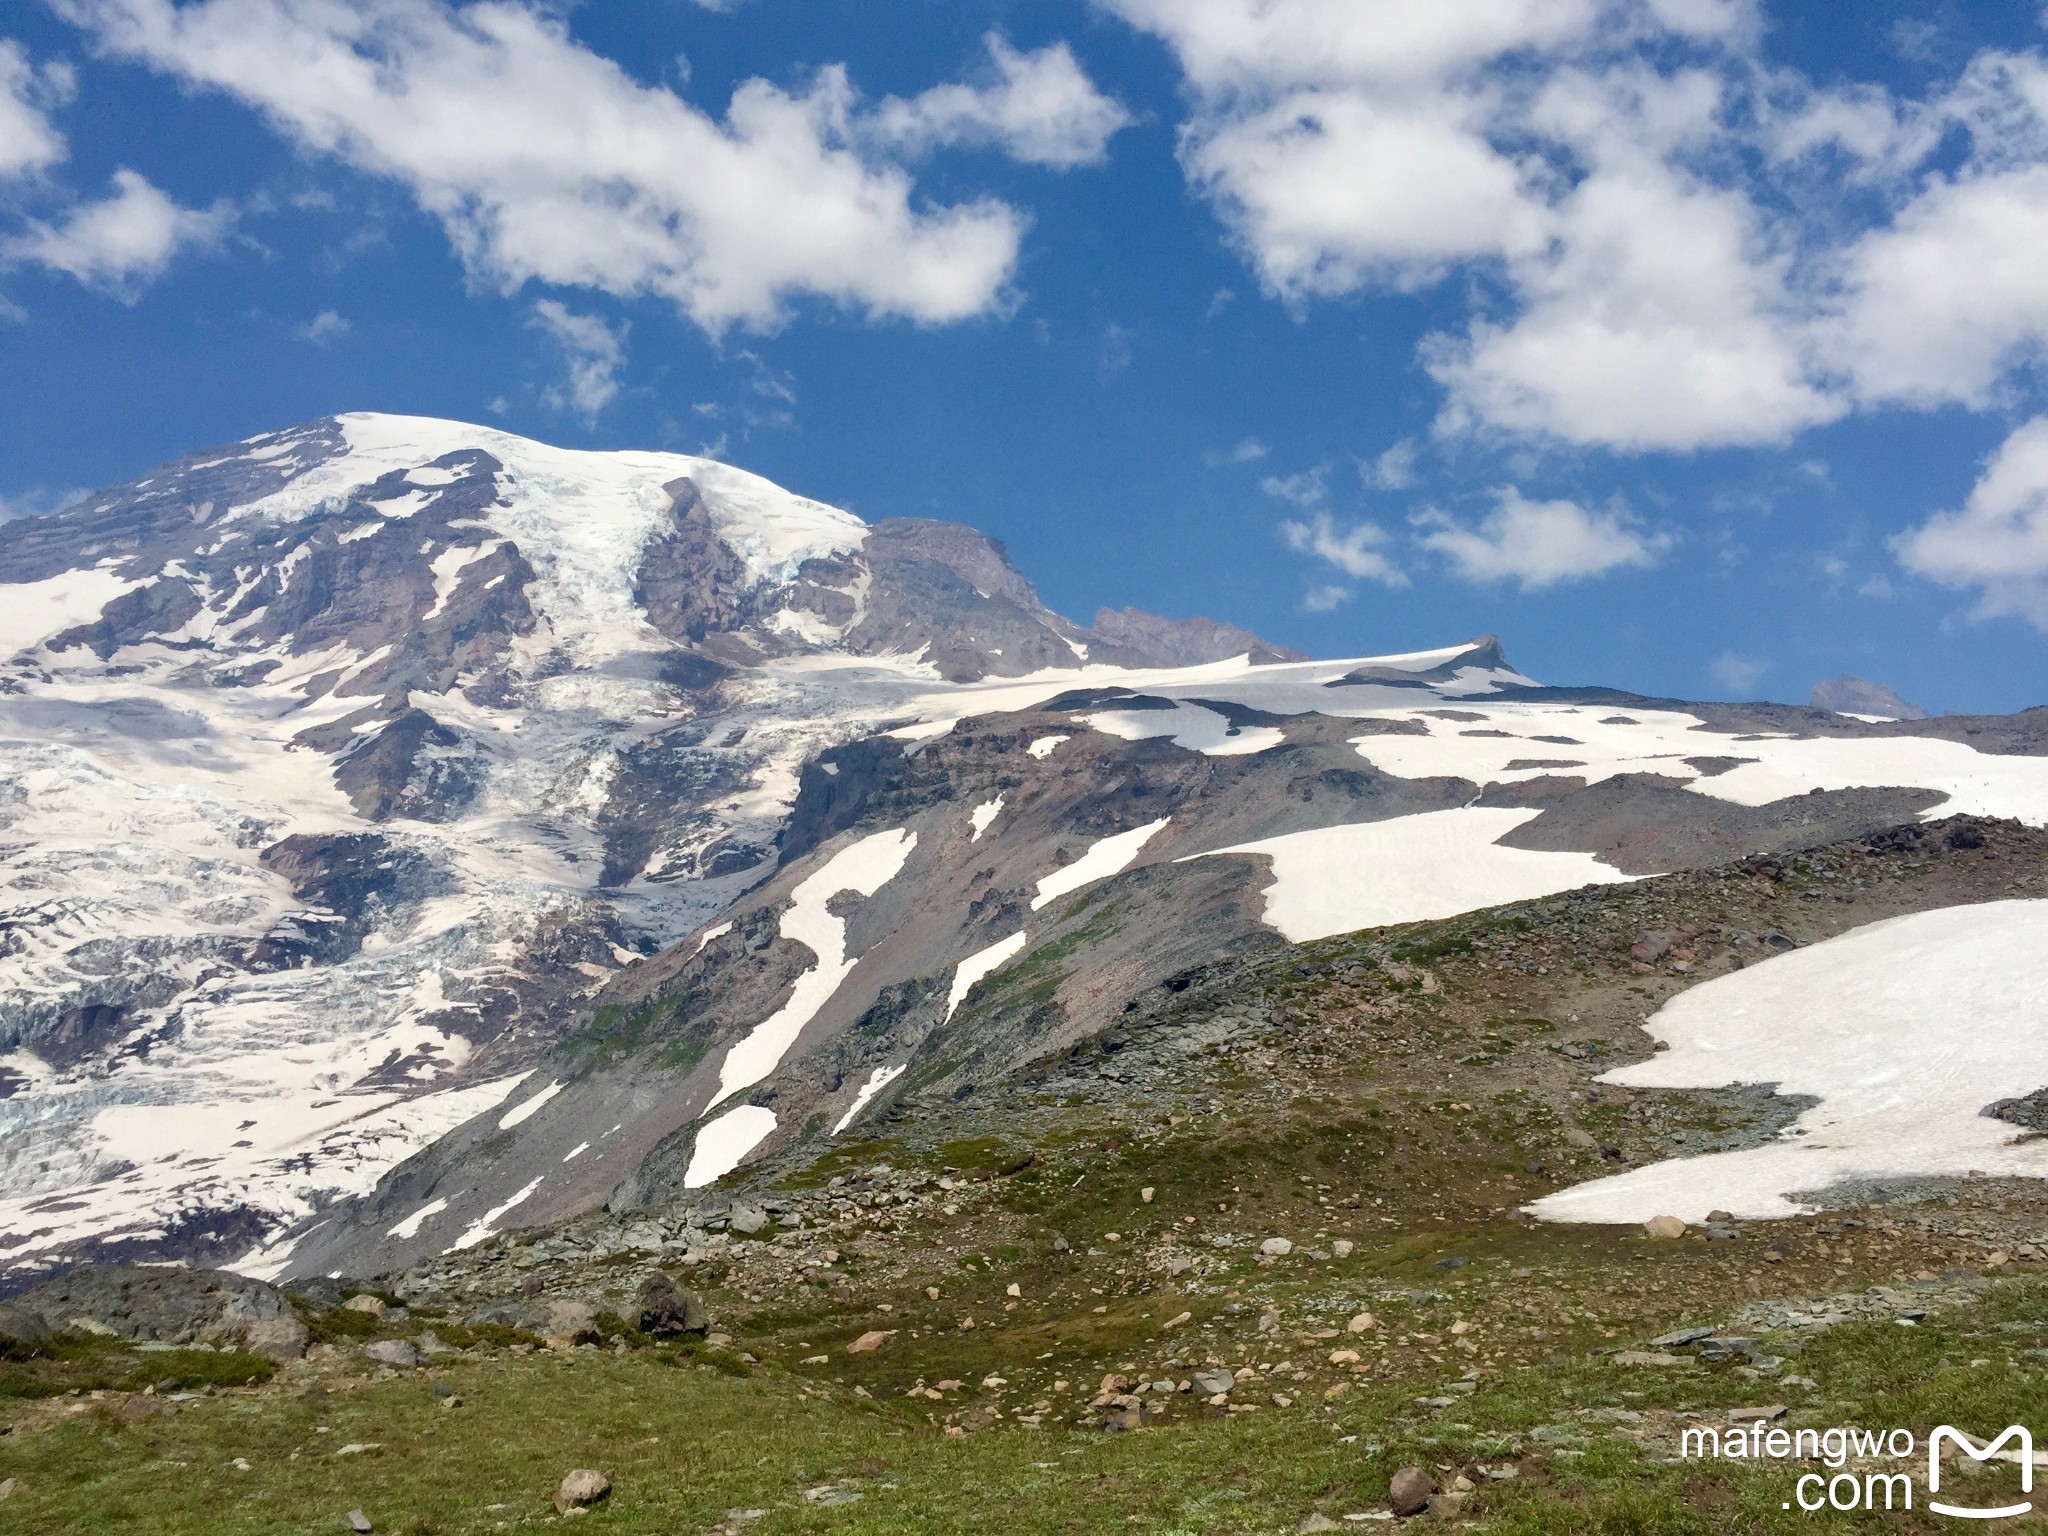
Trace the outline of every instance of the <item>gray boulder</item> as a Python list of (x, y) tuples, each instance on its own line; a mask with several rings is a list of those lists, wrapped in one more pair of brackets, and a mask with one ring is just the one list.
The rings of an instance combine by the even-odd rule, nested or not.
[(637, 1326), (644, 1332), (660, 1337), (706, 1333), (711, 1325), (708, 1313), (696, 1296), (663, 1271), (655, 1271), (642, 1282), (636, 1298)]

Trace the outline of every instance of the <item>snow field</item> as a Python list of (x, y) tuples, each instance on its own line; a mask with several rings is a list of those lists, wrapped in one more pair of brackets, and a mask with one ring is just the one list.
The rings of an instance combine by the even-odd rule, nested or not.
[(1638, 1087), (1708, 1088), (1747, 1083), (1772, 1083), (1779, 1093), (1819, 1098), (1777, 1141), (1756, 1148), (1672, 1159), (1563, 1190), (1531, 1205), (1534, 1215), (1553, 1221), (1635, 1224), (1666, 1213), (1694, 1223), (1718, 1208), (1749, 1219), (1792, 1216), (1810, 1208), (1795, 1197), (1855, 1180), (1972, 1174), (2048, 1178), (2048, 1140), (2023, 1141), (2020, 1128), (1981, 1113), (1989, 1104), (2048, 1086), (2048, 900), (2012, 900), (1942, 909), (1886, 920), (1700, 984), (1669, 1001), (1644, 1027), (1670, 1048), (1641, 1063), (1607, 1072), (1600, 1081)]
[(1291, 833), (1191, 857), (1254, 853), (1271, 859), (1274, 880), (1265, 890), (1265, 921), (1290, 941), (1300, 943), (1370, 927), (1436, 919), (1507, 902), (1530, 899), (1586, 885), (1624, 882), (1632, 878), (1584, 853), (1543, 852), (1497, 846), (1497, 840), (1539, 814), (1535, 810), (1462, 807), (1366, 823)]
[(104, 568), (64, 572), (41, 581), (0, 585), (0, 659), (11, 657), (73, 627), (94, 622), (106, 604), (143, 584), (122, 580)]
[[(1385, 772), (1405, 777), (1457, 776), (1480, 782), (1514, 782), (1551, 774), (1581, 777), (1593, 783), (1624, 773), (1656, 774), (1686, 780), (1689, 791), (1733, 803), (1756, 806), (1818, 790), (1887, 786), (1927, 788), (1950, 797), (1929, 815), (1975, 814), (2013, 818), (2048, 826), (2048, 757), (1983, 754), (1964, 744), (1931, 737), (1740, 737), (1707, 731), (1698, 717), (1686, 713), (1587, 705), (1487, 704), (1481, 699), (1462, 706), (1485, 717), (1479, 721), (1447, 720), (1425, 708), (1388, 712), (1389, 717), (1420, 721), (1430, 734), (1369, 736), (1353, 741), (1360, 755)], [(1746, 759), (1728, 771), (1708, 775), (1688, 763), (1687, 758)], [(1508, 768), (1514, 761), (1552, 762), (1571, 766)]]

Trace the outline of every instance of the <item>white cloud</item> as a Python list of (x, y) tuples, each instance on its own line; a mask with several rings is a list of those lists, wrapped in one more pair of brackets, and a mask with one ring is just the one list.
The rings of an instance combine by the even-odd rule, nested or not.
[(1353, 595), (1350, 589), (1339, 585), (1327, 584), (1311, 588), (1303, 597), (1301, 606), (1304, 611), (1317, 614), (1333, 612), (1351, 600)]
[(589, 420), (595, 418), (619, 393), (618, 375), (625, 362), (625, 326), (615, 330), (598, 316), (574, 313), (552, 298), (535, 302), (530, 323), (550, 336), (562, 350), (569, 374), (565, 385), (548, 389), (544, 397), (553, 408), (572, 410)]
[(131, 303), (146, 285), (162, 274), (176, 254), (185, 247), (216, 245), (233, 219), (232, 210), (222, 203), (207, 211), (184, 208), (136, 172), (123, 168), (113, 174), (114, 194), (105, 200), (74, 206), (56, 226), (30, 220), (26, 233), (0, 241), (0, 263), (31, 262), (69, 274), (87, 286), (101, 289)]
[(1724, 691), (1738, 695), (1749, 695), (1769, 669), (1769, 663), (1761, 659), (1728, 651), (1720, 654), (1709, 664), (1708, 674)]
[(1261, 479), (1261, 490), (1268, 496), (1289, 502), (1304, 509), (1316, 507), (1327, 499), (1327, 466), (1317, 466), (1312, 469), (1287, 476), (1271, 475)]
[(36, 174), (62, 161), (67, 155), (66, 141), (46, 117), (46, 108), (69, 97), (73, 85), (68, 71), (58, 68), (35, 69), (23, 47), (10, 39), (0, 38), (0, 180)]
[(1103, 162), (1110, 137), (1133, 121), (1122, 105), (1098, 90), (1064, 41), (1030, 53), (1020, 53), (998, 34), (985, 37), (993, 77), (978, 86), (958, 83), (936, 86), (909, 100), (890, 97), (876, 110), (876, 131), (882, 138), (916, 152), (947, 145), (995, 145), (1022, 162), (1064, 169)]
[(1391, 491), (1409, 489), (1416, 483), (1418, 450), (1414, 440), (1403, 438), (1369, 462), (1362, 462), (1359, 467), (1361, 479), (1368, 488)]
[(1485, 582), (1515, 580), (1525, 593), (1595, 576), (1620, 568), (1651, 566), (1671, 542), (1667, 536), (1645, 536), (1619, 511), (1592, 512), (1569, 500), (1531, 501), (1511, 486), (1495, 491), (1496, 506), (1475, 528), (1462, 525), (1441, 511), (1428, 510), (1414, 518), (1417, 527), (1429, 530), (1418, 542), (1449, 560), (1457, 574), (1469, 580)]
[(1844, 309), (1831, 328), (1831, 352), (1865, 400), (1924, 406), (1990, 404), (2002, 376), (2015, 364), (2040, 357), (2048, 335), (2048, 181), (2048, 164), (1956, 181), (1938, 179), (1888, 227), (1871, 232), (1848, 254)]
[(1872, 404), (1988, 406), (2025, 366), (2048, 356), (2048, 142), (2048, 64), (2039, 53), (1980, 53), (1953, 82), (1910, 100), (1872, 84), (1821, 84), (1764, 59), (1761, 7), (1738, 0), (1103, 0), (1108, 8), (1171, 46), (1191, 90), (1180, 155), (1189, 184), (1209, 201), (1269, 293), (1293, 305), (1371, 290), (1409, 291), (1459, 276), (1468, 318), (1426, 341), (1422, 360), (1447, 393), (1439, 431), (1487, 431), (1639, 453), (1778, 442)]
[(300, 330), (302, 338), (316, 345), (325, 345), (348, 334), (352, 328), (350, 320), (330, 308), (318, 314)]
[(1343, 294), (1371, 284), (1410, 289), (1435, 281), (1456, 261), (1533, 253), (1546, 235), (1540, 211), (1525, 198), (1522, 173), (1512, 159), (1495, 151), (1471, 125), (1482, 105), (1448, 96), (1387, 101), (1357, 90), (1294, 91), (1254, 112), (1225, 115), (1191, 130), (1182, 143), (1188, 179), (1213, 202), (1268, 291), (1291, 301)]
[(1384, 529), (1370, 522), (1361, 522), (1340, 533), (1328, 514), (1318, 513), (1306, 521), (1288, 519), (1279, 525), (1283, 537), (1292, 549), (1321, 559), (1354, 578), (1375, 580), (1390, 586), (1407, 585), (1408, 577), (1381, 552), (1388, 538)]
[(2038, 417), (2015, 430), (1995, 452), (1962, 509), (1941, 513), (1894, 541), (1894, 551), (1903, 567), (1950, 587), (1980, 589), (1979, 616), (2018, 616), (2048, 633), (2048, 417)]
[(667, 299), (706, 330), (779, 325), (799, 298), (817, 297), (866, 314), (940, 324), (982, 314), (1002, 304), (1026, 218), (992, 197), (942, 205), (919, 197), (908, 170), (874, 151), (872, 125), (841, 66), (827, 66), (795, 93), (758, 78), (739, 85), (722, 120), (715, 120), (664, 87), (645, 85), (572, 39), (557, 10), (515, 0), (482, 0), (458, 10), (438, 0), (53, 0), (62, 14), (93, 33), (107, 51), (247, 102), (299, 145), (400, 183), (441, 223), (473, 276), (510, 291), (529, 281)]

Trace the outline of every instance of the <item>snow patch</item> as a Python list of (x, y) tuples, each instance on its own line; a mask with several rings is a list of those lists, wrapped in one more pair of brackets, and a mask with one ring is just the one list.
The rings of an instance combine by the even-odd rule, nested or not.
[(998, 795), (995, 799), (974, 808), (970, 815), (973, 830), (970, 842), (979, 841), (982, 835), (1003, 810), (1005, 796)]
[(505, 1114), (499, 1121), (499, 1130), (509, 1130), (529, 1118), (554, 1097), (561, 1092), (566, 1085), (563, 1081), (557, 1080)]
[(1068, 735), (1061, 734), (1038, 738), (1029, 744), (1027, 751), (1034, 759), (1045, 760), (1059, 746), (1072, 738)]
[(438, 1198), (425, 1204), (390, 1228), (386, 1236), (407, 1241), (416, 1236), (426, 1220), (446, 1209), (448, 1203), (445, 1198)]
[(1215, 710), (1178, 700), (1173, 710), (1111, 710), (1084, 717), (1088, 727), (1127, 741), (1170, 736), (1175, 745), (1211, 756), (1252, 755), (1284, 744), (1285, 736), (1276, 728), (1261, 726), (1239, 728)]
[(501, 1204), (492, 1208), (470, 1225), (447, 1251), (459, 1251), (475, 1246), (491, 1236), (504, 1216), (529, 1198), (544, 1180), (545, 1175), (534, 1179)]
[(877, 1094), (902, 1075), (907, 1069), (907, 1064), (891, 1067), (877, 1067), (872, 1071), (868, 1080), (860, 1089), (853, 1104), (835, 1126), (831, 1134), (836, 1136), (846, 1130), (868, 1105)]
[(1498, 846), (1498, 839), (1541, 813), (1534, 809), (1461, 808), (1288, 834), (1195, 855), (1257, 854), (1272, 860), (1274, 882), (1265, 889), (1265, 921), (1291, 942), (1301, 943), (1365, 928), (1442, 918), (1511, 901), (1531, 899), (1590, 884), (1623, 883), (1633, 878), (1581, 852), (1544, 852)]
[(1981, 1113), (1994, 1101), (2028, 1094), (2048, 1082), (2048, 900), (2010, 900), (1942, 909), (1885, 920), (1695, 986), (1664, 1005), (1645, 1027), (1670, 1049), (1602, 1076), (1603, 1082), (1642, 1087), (1699, 1088), (1766, 1082), (1783, 1094), (1820, 1098), (1777, 1141), (1757, 1148), (1673, 1159), (1560, 1191), (1529, 1207), (1541, 1219), (1633, 1224), (1666, 1213), (1694, 1223), (1716, 1208), (1750, 1219), (1793, 1216), (1812, 1209), (1793, 1197), (1855, 1180), (1971, 1174), (2048, 1178), (2048, 1140), (2023, 1140), (2019, 1128)]
[(760, 1106), (740, 1105), (698, 1130), (691, 1160), (684, 1177), (684, 1187), (694, 1189), (713, 1183), (737, 1167), (746, 1156), (775, 1130), (777, 1121), (773, 1111)]
[(1020, 931), (963, 959), (956, 968), (949, 993), (945, 1019), (949, 1020), (975, 984), (1023, 951), (1027, 940), (1026, 932)]
[(1145, 845), (1169, 823), (1170, 817), (1095, 842), (1079, 859), (1039, 881), (1031, 904), (1033, 910), (1041, 910), (1052, 902), (1091, 883), (1116, 875), (1131, 865)]
[(900, 872), (917, 842), (917, 835), (906, 828), (874, 834), (841, 850), (828, 863), (797, 886), (779, 924), (780, 935), (810, 947), (819, 963), (799, 976), (787, 1003), (729, 1050), (721, 1066), (719, 1090), (711, 1101), (713, 1106), (772, 1073), (814, 1015), (830, 999), (858, 962), (845, 955), (845, 923), (827, 909), (833, 897), (848, 890), (870, 898)]

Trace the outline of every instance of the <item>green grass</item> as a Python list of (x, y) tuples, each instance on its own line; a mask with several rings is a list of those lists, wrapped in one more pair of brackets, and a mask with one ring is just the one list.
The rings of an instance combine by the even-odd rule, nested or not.
[[(8, 1529), (39, 1532), (282, 1533), (340, 1531), (345, 1511), (360, 1505), (384, 1532), (449, 1533), (525, 1528), (552, 1519), (547, 1495), (569, 1467), (597, 1466), (613, 1477), (616, 1493), (583, 1529), (637, 1535), (715, 1529), (733, 1508), (767, 1511), (751, 1531), (933, 1536), (992, 1530), (1022, 1536), (1091, 1532), (1242, 1533), (1293, 1531), (1307, 1515), (1382, 1510), (1387, 1477), (1400, 1464), (1425, 1464), (1446, 1479), (1473, 1462), (1519, 1464), (1515, 1481), (1480, 1484), (1462, 1518), (1512, 1536), (1717, 1536), (1721, 1533), (1934, 1529), (1911, 1516), (1852, 1517), (1784, 1511), (1794, 1471), (1728, 1462), (1661, 1464), (1579, 1410), (1693, 1408), (1717, 1422), (1726, 1407), (1768, 1400), (1778, 1389), (1723, 1368), (1630, 1369), (1587, 1354), (1499, 1377), (1447, 1409), (1416, 1404), (1442, 1377), (1363, 1384), (1327, 1408), (1314, 1401), (1227, 1418), (1182, 1406), (1170, 1422), (1131, 1433), (1007, 1427), (949, 1439), (900, 1395), (861, 1400), (832, 1379), (885, 1391), (887, 1354), (791, 1372), (764, 1365), (746, 1374), (731, 1357), (694, 1345), (681, 1350), (463, 1357), (434, 1372), (462, 1401), (442, 1408), (425, 1373), (352, 1386), (309, 1400), (287, 1383), (202, 1397), (176, 1416), (122, 1423), (115, 1399), (70, 1398), (53, 1423), (0, 1438), (0, 1474), (21, 1480), (6, 1509)], [(2048, 1284), (2002, 1284), (1983, 1307), (1908, 1330), (1889, 1323), (1841, 1327), (1808, 1344), (1795, 1363), (1821, 1385), (1791, 1422), (1927, 1429), (1936, 1421), (1991, 1428), (2028, 1420), (2043, 1399), (2041, 1371), (2017, 1355), (2048, 1332)], [(1134, 1300), (1104, 1316), (951, 1341), (944, 1363), (966, 1376), (1042, 1350), (1132, 1338)], [(808, 1496), (828, 1488), (860, 1497), (838, 1504)], [(1104, 1337), (1080, 1342), (1066, 1331), (1086, 1322)]]

